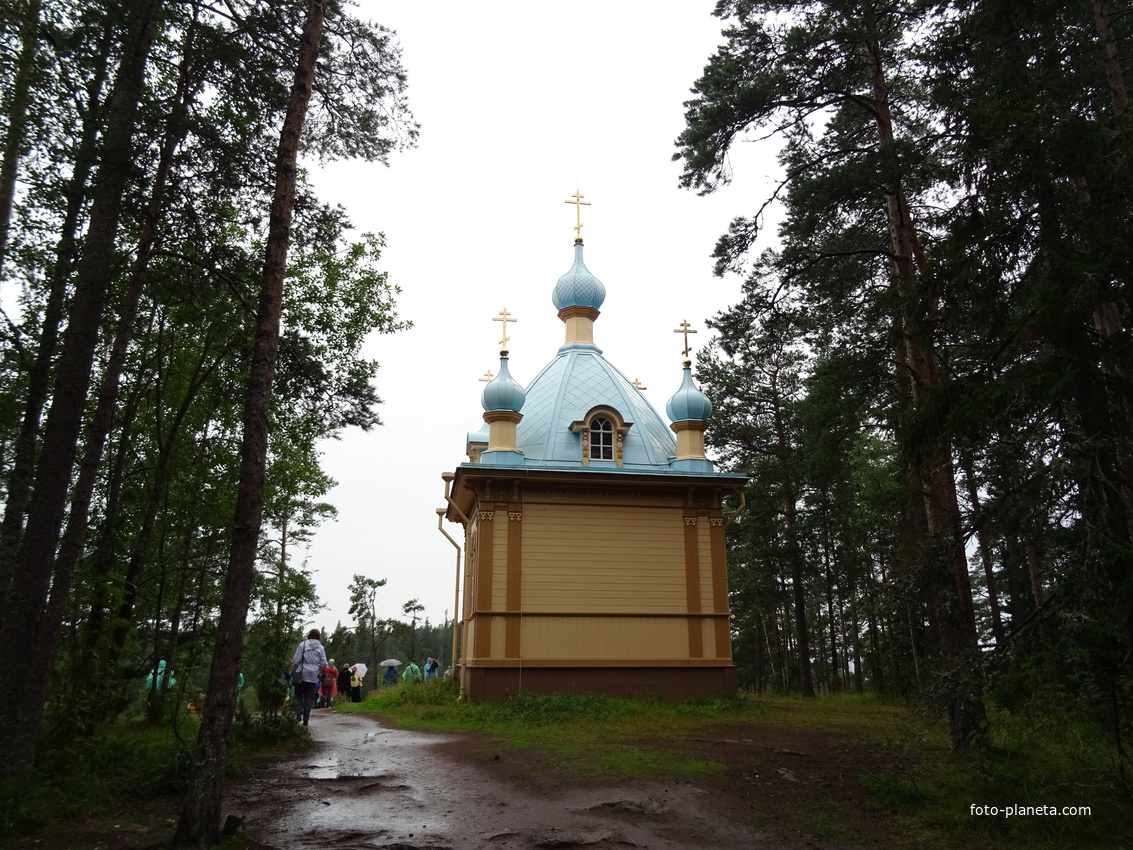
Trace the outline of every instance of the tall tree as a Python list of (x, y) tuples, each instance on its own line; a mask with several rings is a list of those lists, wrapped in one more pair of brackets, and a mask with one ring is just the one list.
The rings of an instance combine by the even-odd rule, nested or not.
[[(118, 225), (132, 163), (132, 143), (149, 52), (162, 9), (162, 0), (141, 0), (123, 53), (110, 102), (112, 117), (105, 135), (82, 258), (77, 270), (71, 315), (58, 364), (51, 407), (47, 417), (25, 534), (17, 556), (15, 575), (0, 635), (5, 641), (38, 643), (42, 617), (64, 512), (105, 301), (115, 263)], [(11, 776), (28, 768), (32, 763), (43, 701), (30, 694), (15, 697), (10, 708), (19, 730), (0, 759), (0, 775)], [(0, 664), (2, 674), (15, 675), (15, 659)]]
[(315, 79), (315, 69), (325, 18), (324, 0), (311, 0), (302, 35), (290, 100), (282, 128), (275, 166), (275, 190), (271, 210), (252, 361), (246, 392), (240, 474), (233, 536), (208, 688), (209, 693), (198, 734), (189, 789), (173, 843), (175, 847), (209, 847), (219, 832), (224, 770), (226, 763), (228, 738), (236, 707), (237, 677), (241, 664), (247, 614), (250, 603), (262, 514), (271, 391), (276, 364), (290, 228), (297, 182), (299, 145)]
[[(785, 246), (780, 264), (784, 277), (796, 286), (818, 285), (817, 266), (832, 267), (850, 258), (874, 261), (874, 267), (858, 270), (887, 281), (900, 395), (904, 399), (898, 432), (906, 448), (908, 484), (921, 503), (910, 519), (905, 556), (936, 638), (940, 706), (948, 712), (954, 748), (960, 749), (986, 738), (986, 718), (980, 698), (975, 621), (948, 435), (917, 429), (917, 421), (935, 416), (937, 388), (942, 384), (936, 326), (939, 308), (910, 201), (910, 187), (931, 185), (932, 173), (919, 134), (922, 130), (915, 77), (900, 61), (917, 18), (911, 4), (796, 2), (719, 2), (714, 13), (737, 22), (725, 31), (726, 44), (711, 58), (686, 107), (686, 128), (678, 140), (675, 158), (685, 160), (681, 184), (707, 193), (728, 179), (727, 154), (734, 141), (748, 134), (780, 133), (787, 140), (788, 207), (798, 213), (784, 226)], [(755, 239), (759, 220), (738, 219), (716, 248), (720, 267), (734, 267)], [(894, 118), (894, 92), (904, 98), (900, 105), (909, 126), (900, 134)], [(814, 140), (811, 128), (825, 122), (821, 137)], [(825, 193), (826, 209), (818, 206), (815, 190)], [(799, 191), (804, 182), (811, 190), (809, 199)]]

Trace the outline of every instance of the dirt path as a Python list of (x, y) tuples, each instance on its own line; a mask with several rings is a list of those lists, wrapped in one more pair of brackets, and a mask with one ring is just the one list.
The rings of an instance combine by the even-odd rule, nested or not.
[(444, 850), (594, 847), (639, 847), (654, 850), (687, 850), (691, 848), (833, 848), (843, 846), (801, 838), (790, 839), (747, 831), (738, 821), (720, 814), (708, 789), (685, 783), (566, 783), (551, 775), (531, 773), (531, 766), (510, 763), (524, 756), (486, 752), (477, 738), (387, 729), (371, 716), (318, 711), (309, 725), (317, 746), (296, 761), (271, 766), (229, 789), (224, 810), (243, 817), (246, 835), (265, 846), (285, 850), (320, 848), (411, 850)]

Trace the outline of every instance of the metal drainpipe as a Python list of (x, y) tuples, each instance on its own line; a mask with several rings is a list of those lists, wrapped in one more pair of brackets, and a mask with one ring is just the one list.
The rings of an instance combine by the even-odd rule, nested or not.
[[(436, 511), (438, 518), (438, 529), (452, 544), (456, 550), (456, 564), (454, 598), (454, 629), (452, 653), (453, 673), (458, 679), (460, 688), (459, 699), (465, 699), (464, 681), (459, 669), (457, 651), (458, 637), (463, 631), (464, 620), (460, 603), (461, 547), (444, 529), (443, 522), (447, 509), (439, 507)], [(451, 484), (454, 478), (454, 472), (445, 472), (440, 475), (445, 482), (445, 501), (458, 517), (467, 535), (469, 519), (451, 498), (450, 493)]]
[[(454, 608), (454, 629), (452, 651), (453, 675), (459, 677), (457, 656), (458, 636), (463, 623), (459, 606), (460, 600), (460, 589), (461, 547), (447, 532), (443, 527), (444, 516), (446, 512), (446, 508), (437, 508), (436, 512), (438, 516), (438, 530), (456, 547), (456, 574)], [(462, 679), (458, 679), (461, 683), (460, 699), (464, 697)]]
[(740, 492), (741, 500), (740, 504), (735, 512), (726, 522), (724, 528), (727, 529), (745, 509), (746, 505), (746, 487), (738, 491)]

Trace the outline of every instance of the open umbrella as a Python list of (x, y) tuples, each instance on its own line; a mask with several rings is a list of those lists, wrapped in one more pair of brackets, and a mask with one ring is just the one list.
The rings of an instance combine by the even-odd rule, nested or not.
[(380, 666), (387, 667), (395, 667), (402, 666), (403, 662), (397, 659), (391, 658), (380, 662)]
[(368, 670), (367, 664), (362, 663), (356, 663), (353, 667), (354, 672), (357, 676), (361, 677), (365, 676)]

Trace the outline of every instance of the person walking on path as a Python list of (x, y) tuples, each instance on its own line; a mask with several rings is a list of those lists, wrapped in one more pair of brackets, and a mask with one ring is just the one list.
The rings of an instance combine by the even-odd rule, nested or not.
[(307, 639), (299, 643), (292, 660), (292, 678), (296, 691), (297, 714), (304, 726), (309, 725), (309, 718), (319, 684), (319, 673), (327, 664), (325, 652), (320, 641), (320, 631), (316, 628), (309, 631)]
[(420, 668), (412, 658), (410, 662), (406, 668), (402, 675), (403, 681), (409, 683), (420, 683), (422, 680), (422, 674)]
[(339, 671), (337, 681), (337, 687), (338, 693), (342, 695), (343, 701), (347, 701), (349, 697), (350, 684), (353, 673), (351, 667), (344, 664)]
[(321, 702), (321, 706), (325, 708), (331, 707), (333, 700), (337, 693), (337, 685), (338, 669), (336, 668), (334, 659), (330, 659), (322, 672), (320, 677), (321, 685), (320, 690)]

